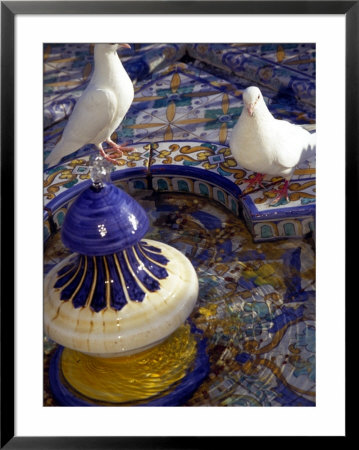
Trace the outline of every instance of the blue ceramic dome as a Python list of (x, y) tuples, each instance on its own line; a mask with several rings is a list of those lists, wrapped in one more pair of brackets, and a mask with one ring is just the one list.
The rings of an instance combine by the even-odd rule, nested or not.
[(80, 194), (68, 210), (62, 229), (62, 240), (65, 246), (74, 252), (89, 256), (100, 256), (113, 254), (138, 243), (147, 232), (149, 225), (147, 216), (143, 208), (131, 197), (125, 192), (112, 184), (104, 184), (99, 187), (93, 185)]

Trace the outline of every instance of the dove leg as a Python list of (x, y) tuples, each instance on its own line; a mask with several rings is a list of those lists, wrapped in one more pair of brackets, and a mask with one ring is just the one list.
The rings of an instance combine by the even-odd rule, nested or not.
[(102, 146), (102, 144), (99, 144), (97, 147), (100, 153), (103, 157), (105, 159), (110, 162), (114, 164), (118, 164), (118, 162), (113, 158), (107, 155)]
[(288, 191), (289, 180), (285, 179), (283, 186), (277, 190), (272, 191), (277, 193), (277, 194), (274, 200), (270, 204), (270, 206), (277, 206), (281, 204), (289, 202)]
[(106, 143), (111, 146), (111, 148), (122, 155), (123, 152), (133, 151), (135, 149), (132, 147), (128, 147), (127, 148), (126, 143), (122, 145), (117, 144), (113, 141), (111, 139), (107, 139), (109, 140), (106, 140)]
[(246, 188), (243, 193), (244, 194), (246, 194), (253, 191), (254, 187), (256, 187), (258, 184), (261, 188), (265, 188), (263, 184), (262, 183), (265, 175), (264, 174), (256, 173), (254, 176), (245, 180), (246, 182), (247, 180), (248, 184)]

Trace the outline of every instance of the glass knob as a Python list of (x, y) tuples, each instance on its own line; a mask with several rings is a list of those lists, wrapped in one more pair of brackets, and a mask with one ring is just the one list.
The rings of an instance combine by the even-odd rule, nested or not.
[(104, 185), (111, 182), (111, 174), (113, 166), (104, 157), (97, 155), (90, 158), (90, 175), (94, 189), (98, 190), (102, 189)]

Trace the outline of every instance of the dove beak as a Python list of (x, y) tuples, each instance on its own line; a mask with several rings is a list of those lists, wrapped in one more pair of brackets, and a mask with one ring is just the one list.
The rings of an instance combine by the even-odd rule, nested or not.
[(131, 46), (129, 44), (125, 43), (121, 44), (118, 44), (120, 48), (124, 48), (131, 49)]
[(250, 116), (253, 117), (254, 113), (254, 104), (252, 103), (246, 106), (247, 108), (247, 110)]

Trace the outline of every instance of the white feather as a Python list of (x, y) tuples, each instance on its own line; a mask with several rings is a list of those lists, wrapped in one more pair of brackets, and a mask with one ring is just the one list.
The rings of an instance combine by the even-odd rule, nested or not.
[(133, 85), (118, 56), (117, 52), (118, 44), (96, 44), (94, 51), (94, 71), (90, 82), (77, 102), (65, 128), (62, 136), (45, 161), (50, 166), (57, 164), (63, 157), (72, 153), (87, 144), (93, 144), (100, 149), (103, 142), (110, 139), (112, 134), (119, 126), (132, 103), (134, 95)]
[[(243, 93), (244, 107), (239, 119), (232, 132), (230, 142), (231, 151), (238, 164), (247, 170), (271, 176), (281, 176), (290, 180), (296, 166), (301, 162), (314, 157), (316, 149), (316, 133), (311, 134), (302, 127), (283, 120), (276, 120), (267, 108), (260, 90), (256, 87), (249, 87)], [(253, 108), (253, 116), (249, 113)]]

